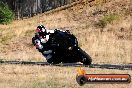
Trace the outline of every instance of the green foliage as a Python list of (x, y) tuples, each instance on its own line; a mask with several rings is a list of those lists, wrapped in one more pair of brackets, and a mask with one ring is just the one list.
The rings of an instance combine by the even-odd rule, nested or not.
[(12, 11), (9, 9), (8, 5), (3, 3), (4, 2), (0, 2), (0, 24), (7, 24), (11, 22), (12, 22), (13, 18), (14, 20), (14, 15)]
[(103, 16), (105, 17), (101, 20), (104, 21), (106, 23), (111, 23), (118, 18), (118, 16), (113, 14), (109, 14), (111, 15)]
[(112, 23), (114, 20), (118, 19), (118, 15), (112, 14), (104, 16), (101, 20), (100, 19), (98, 23), (96, 23), (97, 28), (98, 27), (103, 28), (108, 24)]

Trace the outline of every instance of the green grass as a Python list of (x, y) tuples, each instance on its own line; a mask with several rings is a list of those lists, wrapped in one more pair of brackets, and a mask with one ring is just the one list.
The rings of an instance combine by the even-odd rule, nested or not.
[(110, 15), (106, 15), (100, 20), (98, 20), (100, 21), (96, 23), (95, 26), (100, 28), (104, 28), (107, 24), (112, 24), (114, 20), (116, 20), (120, 17), (118, 15), (114, 14), (108, 14)]
[(105, 17), (101, 20), (107, 23), (111, 23), (115, 20), (118, 19), (118, 15), (112, 14), (108, 15), (104, 16)]

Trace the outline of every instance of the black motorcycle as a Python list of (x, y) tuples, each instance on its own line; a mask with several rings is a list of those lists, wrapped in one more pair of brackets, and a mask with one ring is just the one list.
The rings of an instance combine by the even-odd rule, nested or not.
[[(91, 57), (84, 51), (78, 46), (78, 42), (76, 37), (68, 31), (63, 32), (58, 30), (55, 30), (55, 32), (51, 34), (49, 32), (49, 39), (45, 46), (47, 45), (50, 48), (48, 49), (53, 51), (52, 54), (52, 58), (48, 59), (47, 62), (50, 63), (57, 64), (62, 62), (63, 63), (70, 63), (81, 62), (86, 65), (90, 65), (92, 61)], [(45, 56), (44, 53), (43, 55)]]

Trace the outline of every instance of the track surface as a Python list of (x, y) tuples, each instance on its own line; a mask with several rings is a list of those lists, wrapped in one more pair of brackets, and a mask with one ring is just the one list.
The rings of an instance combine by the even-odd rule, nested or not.
[(58, 66), (65, 67), (63, 66), (67, 67), (65, 66), (77, 67), (81, 67), (79, 66), (83, 67), (96, 68), (109, 69), (113, 69), (126, 70), (132, 70), (132, 65), (126, 65), (122, 64), (124, 65), (119, 65), (105, 64), (91, 64), (90, 66), (81, 64), (79, 63), (65, 63), (61, 64), (63, 63), (59, 64), (55, 64), (57, 65), (50, 64), (46, 62), (36, 62), (22, 61), (0, 61), (0, 64), (17, 64), (30, 65), (40, 65), (44, 66), (48, 65), (53, 66)]

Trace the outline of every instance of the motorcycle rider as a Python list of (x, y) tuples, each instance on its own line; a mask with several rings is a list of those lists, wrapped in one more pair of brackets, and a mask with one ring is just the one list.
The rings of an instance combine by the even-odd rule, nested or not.
[(59, 29), (51, 30), (47, 30), (43, 25), (39, 25), (36, 30), (35, 36), (32, 38), (32, 42), (36, 48), (37, 50), (38, 48), (38, 51), (42, 53), (42, 54), (46, 59), (48, 63), (51, 63), (56, 64), (62, 62), (62, 63), (65, 62), (82, 62), (83, 64), (90, 65), (92, 60), (91, 61), (91, 57), (84, 51), (79, 47), (78, 46), (78, 42), (76, 37), (68, 31), (66, 30), (67, 31), (57, 30)]
[(52, 33), (54, 33), (54, 30), (47, 30), (43, 25), (39, 25), (36, 30), (35, 36), (32, 38), (32, 43), (35, 44), (33, 45), (37, 47), (35, 48), (39, 50), (38, 51), (42, 53), (46, 58), (47, 62), (51, 63), (50, 62), (49, 60), (52, 58), (53, 58), (52, 55), (52, 50), (49, 49), (48, 41), (49, 39), (49, 35)]
[[(66, 33), (70, 33), (69, 34), (71, 33), (67, 30), (65, 31), (57, 29), (53, 30), (49, 30), (44, 27), (43, 25), (39, 25), (36, 29), (36, 31), (35, 35), (32, 39), (32, 43), (35, 44), (33, 45), (37, 47), (35, 48), (39, 50), (38, 51), (42, 53), (43, 57), (44, 55), (48, 63), (52, 63), (53, 60), (58, 61), (54, 59), (57, 59), (55, 58), (57, 54), (60, 54), (56, 52), (56, 47), (60, 46), (57, 44), (52, 44), (52, 48), (51, 45), (50, 41), (49, 43), (50, 34), (52, 37), (52, 33), (53, 35), (58, 33), (58, 32), (62, 34), (63, 36), (65, 32)], [(72, 47), (67, 48), (70, 50), (71, 48)]]
[(35, 36), (33, 37), (32, 41), (33, 43), (36, 47), (38, 49), (41, 51), (43, 47), (43, 45), (47, 43), (49, 39), (49, 35), (57, 32), (58, 31), (70, 33), (67, 29), (66, 31), (56, 29), (54, 30), (50, 30), (46, 29), (43, 25), (39, 25), (36, 30)]

